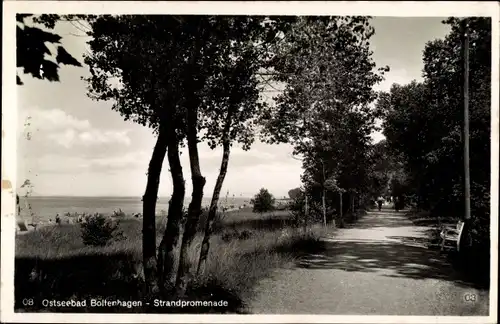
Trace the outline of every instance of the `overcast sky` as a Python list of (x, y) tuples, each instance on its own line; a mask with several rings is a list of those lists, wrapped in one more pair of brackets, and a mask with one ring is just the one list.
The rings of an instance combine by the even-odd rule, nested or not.
[[(111, 102), (94, 102), (87, 97), (85, 83), (79, 79), (88, 73), (88, 69), (64, 66), (60, 70), (60, 83), (42, 81), (20, 74), (25, 85), (17, 87), (19, 112), (18, 184), (29, 178), (32, 182), (35, 195), (102, 196), (142, 196), (146, 182), (146, 172), (155, 139), (150, 130), (130, 122), (125, 122), (117, 112), (111, 110)], [(377, 17), (371, 20), (376, 32), (371, 41), (374, 59), (378, 66), (390, 65), (391, 70), (384, 81), (376, 89), (388, 90), (392, 83), (405, 84), (414, 79), (421, 80), (422, 52), (426, 42), (443, 37), (449, 32), (447, 26), (440, 23), (444, 18), (395, 18)], [(251, 197), (263, 186), (276, 196), (286, 196), (289, 189), (300, 186), (301, 163), (290, 157), (291, 149), (288, 145), (267, 145), (256, 142), (248, 153), (237, 147), (232, 150), (228, 171), (223, 189), (224, 195), (228, 190), (230, 195)], [(211, 195), (219, 169), (222, 150), (211, 150), (202, 143), (200, 150), (202, 172), (207, 179), (204, 195)], [(73, 35), (83, 33), (70, 24), (62, 24), (55, 29), (63, 38), (62, 42), (68, 52), (81, 61), (86, 45), (87, 38)], [(169, 196), (171, 192), (171, 181), (166, 160), (160, 186), (160, 196)], [(183, 163), (188, 195), (190, 195), (190, 172), (187, 154), (183, 154), (181, 158)], [(28, 116), (31, 116), (31, 124), (27, 129), (23, 126)], [(31, 141), (26, 139), (26, 130), (32, 133)], [(373, 134), (376, 140), (381, 139), (381, 134)]]

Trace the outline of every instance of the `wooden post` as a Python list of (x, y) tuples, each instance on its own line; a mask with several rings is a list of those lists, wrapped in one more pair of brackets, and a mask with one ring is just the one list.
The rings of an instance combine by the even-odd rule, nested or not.
[(353, 218), (354, 219), (355, 219), (355, 215), (354, 202), (354, 192), (351, 192), (351, 211)]
[(343, 221), (343, 195), (341, 190), (339, 195), (340, 197), (340, 209), (339, 207), (340, 211), (339, 216), (340, 216), (339, 221), (340, 219), (340, 224), (342, 227)]
[(463, 101), (464, 109), (464, 144), (464, 182), (465, 214), (465, 220), (471, 219), (470, 194), (470, 178), (469, 155), (469, 39), (468, 20), (464, 18), (464, 30), (463, 28), (464, 36), (464, 90), (464, 103)]

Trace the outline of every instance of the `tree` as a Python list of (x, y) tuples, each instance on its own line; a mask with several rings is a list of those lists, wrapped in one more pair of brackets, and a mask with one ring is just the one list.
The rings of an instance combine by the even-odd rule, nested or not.
[[(33, 78), (44, 79), (52, 82), (59, 81), (59, 75), (58, 71), (61, 64), (81, 67), (81, 63), (76, 60), (72, 55), (68, 53), (64, 47), (60, 45), (61, 36), (51, 32), (43, 30), (42, 27), (46, 29), (54, 29), (56, 22), (62, 18), (57, 15), (45, 15), (35, 16), (31, 14), (16, 14), (17, 25), (16, 32), (16, 59), (18, 68), (22, 68), (24, 74), (30, 74)], [(46, 43), (50, 44), (56, 48), (56, 55), (49, 50)], [(24, 85), (20, 77), (16, 74), (16, 81), (18, 85)], [(47, 55), (56, 62), (46, 59)], [(67, 19), (74, 16), (67, 16)], [(25, 20), (29, 20), (28, 24)]]
[[(276, 73), (274, 80), (286, 83), (283, 93), (276, 97), (276, 108), (263, 115), (261, 119), (264, 140), (270, 143), (291, 143), (294, 147), (294, 154), (303, 156), (304, 171), (303, 180), (306, 188), (312, 192), (313, 199), (325, 200), (331, 207), (334, 203), (334, 197), (327, 198), (326, 179), (337, 178), (339, 187), (349, 190), (350, 195), (365, 184), (367, 176), (366, 169), (368, 162), (369, 136), (374, 127), (375, 112), (367, 105), (377, 97), (372, 87), (383, 79), (383, 74), (388, 68), (381, 68), (376, 72), (369, 48), (369, 39), (374, 33), (367, 17), (300, 17), (274, 58), (272, 63)], [(323, 217), (326, 213), (326, 206), (323, 202)], [(343, 196), (350, 201), (353, 197)]]
[[(175, 247), (178, 243), (185, 191), (184, 177), (179, 155), (179, 147), (186, 137), (185, 127), (187, 110), (185, 104), (190, 93), (184, 90), (183, 76), (191, 77), (190, 71), (196, 54), (191, 51), (194, 30), (186, 28), (177, 16), (101, 16), (91, 24), (92, 30), (90, 34), (93, 38), (89, 43), (92, 54), (85, 57), (85, 62), (90, 68), (91, 76), (86, 79), (89, 86), (89, 96), (96, 100), (114, 100), (113, 109), (119, 111), (123, 118), (151, 128), (156, 135), (157, 139), (148, 168), (146, 189), (143, 198), (143, 262), (148, 294), (155, 294), (159, 289), (163, 290), (172, 273), (175, 256)], [(161, 171), (165, 155), (167, 155), (173, 182), (173, 192), (168, 212), (168, 220), (156, 259), (156, 221), (155, 212)]]
[[(258, 102), (259, 97), (255, 75), (266, 57), (266, 48), (275, 38), (276, 28), (287, 24), (280, 19), (272, 20), (266, 17), (205, 17), (199, 21), (201, 29), (193, 37), (196, 53), (201, 51), (204, 55), (200, 59), (202, 68), (189, 72), (196, 76), (197, 86), (193, 87), (193, 81), (186, 82), (186, 87), (194, 88), (187, 105), (187, 137), (193, 183), (193, 194), (189, 209), (181, 246), (179, 266), (176, 283), (178, 292), (183, 295), (191, 278), (188, 249), (195, 235), (201, 211), (201, 203), (205, 181), (201, 174), (197, 149), (199, 132), (202, 128), (207, 136), (201, 138), (207, 140), (213, 149), (218, 143), (223, 146), (223, 157), (207, 221), (204, 238), (200, 252), (198, 271), (202, 269), (208, 253), (211, 228), (215, 215), (218, 198), (227, 168), (231, 143), (237, 141), (243, 144), (244, 149), (249, 149), (253, 141), (253, 125), (250, 119), (265, 105)], [(219, 124), (224, 125), (221, 131)], [(202, 118), (198, 120), (199, 113)]]
[(270, 194), (268, 190), (264, 188), (261, 188), (260, 190), (254, 197), (251, 201), (251, 204), (253, 204), (253, 212), (263, 213), (266, 212), (274, 210), (274, 207), (275, 199), (272, 194)]
[[(253, 74), (256, 67), (247, 64), (248, 60), (255, 61), (252, 44), (256, 37), (263, 33), (260, 19), (202, 16), (103, 16), (93, 26), (92, 55), (86, 58), (86, 63), (91, 66), (92, 77), (88, 79), (92, 96), (99, 100), (114, 99), (114, 108), (126, 118), (152, 128), (158, 136), (148, 172), (148, 182), (144, 199), (143, 250), (146, 278), (152, 289), (156, 284), (152, 281), (155, 276), (155, 234), (154, 213), (162, 162), (167, 151), (173, 182), (173, 193), (169, 209), (167, 226), (159, 249), (156, 270), (161, 290), (165, 280), (173, 273), (174, 248), (177, 244), (185, 191), (183, 174), (179, 158), (179, 147), (187, 142), (192, 177), (193, 191), (181, 244), (178, 269), (175, 284), (180, 295), (184, 292), (190, 279), (190, 267), (187, 252), (194, 235), (200, 214), (205, 180), (201, 172), (197, 144), (204, 139), (213, 147), (222, 144), (225, 148), (223, 163), (215, 191), (220, 191), (227, 166), (230, 143), (235, 140), (243, 142), (247, 148), (251, 143), (251, 125), (246, 122), (258, 107)], [(212, 205), (217, 205), (218, 193), (212, 201)]]
[(296, 188), (289, 190), (288, 193), (290, 199), (297, 199), (298, 197), (302, 192), (300, 188)]
[(202, 139), (213, 149), (220, 145), (223, 149), (220, 171), (214, 188), (205, 228), (197, 270), (198, 275), (203, 273), (210, 245), (210, 240), (213, 230), (213, 223), (216, 217), (219, 197), (228, 167), (231, 147), (233, 142), (241, 143), (244, 150), (249, 150), (254, 140), (255, 127), (254, 118), (267, 105), (260, 101), (260, 91), (256, 73), (264, 66), (269, 46), (274, 42), (274, 35), (278, 32), (277, 19), (272, 20), (265, 17), (234, 17), (225, 18), (230, 25), (228, 31), (229, 43), (221, 42), (222, 72), (213, 78), (209, 86), (213, 99), (207, 101), (208, 105), (203, 106), (203, 128), (206, 132)]
[[(463, 212), (463, 156), (461, 131), (463, 122), (462, 97), (463, 74), (461, 19), (451, 18), (443, 21), (451, 27), (450, 33), (444, 38), (427, 43), (423, 55), (424, 67), (423, 71), (424, 81), (419, 83), (415, 82), (405, 85), (393, 85), (389, 93), (383, 94), (378, 105), (384, 116), (383, 126), (388, 146), (394, 156), (401, 156), (406, 174), (405, 182), (414, 190), (419, 207), (431, 211), (432, 215), (447, 216), (457, 216)], [(470, 148), (471, 206), (473, 218), (476, 218), (484, 241), (488, 241), (489, 215), (490, 160), (491, 52), (491, 18), (467, 18), (469, 23), (470, 52), (470, 71), (469, 86), (471, 95), (470, 104)]]

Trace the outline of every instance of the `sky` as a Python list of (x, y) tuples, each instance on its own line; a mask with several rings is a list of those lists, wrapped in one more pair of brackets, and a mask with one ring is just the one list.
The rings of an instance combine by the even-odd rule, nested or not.
[[(88, 75), (88, 68), (64, 66), (59, 70), (61, 82), (51, 82), (35, 79), (27, 75), (20, 74), (25, 85), (17, 87), (18, 113), (18, 186), (29, 178), (33, 186), (33, 195), (46, 196), (142, 196), (146, 185), (146, 174), (155, 139), (150, 129), (123, 120), (119, 113), (111, 110), (112, 103), (94, 101), (87, 97), (85, 83), (80, 77)], [(393, 83), (405, 84), (415, 80), (421, 80), (422, 68), (422, 52), (427, 41), (445, 37), (449, 30), (442, 22), (443, 18), (432, 17), (418, 18), (374, 17), (371, 22), (376, 32), (370, 41), (375, 63), (379, 66), (388, 65), (391, 69), (383, 82), (376, 86), (376, 90), (388, 90)], [(228, 170), (222, 192), (239, 197), (251, 197), (263, 186), (277, 197), (285, 197), (290, 189), (300, 186), (301, 162), (291, 158), (292, 147), (285, 145), (267, 145), (256, 141), (249, 152), (237, 146), (232, 149)], [(207, 179), (204, 195), (211, 196), (219, 170), (222, 153), (221, 149), (212, 150), (202, 143), (199, 150), (202, 173)], [(54, 31), (63, 37), (62, 46), (81, 62), (88, 38), (79, 36), (83, 33), (71, 24), (61, 23)], [(170, 196), (172, 188), (168, 165), (165, 160), (158, 196)], [(181, 154), (188, 197), (191, 191), (189, 162), (187, 154)], [(373, 134), (374, 141), (380, 140), (384, 135)], [(26, 139), (29, 131), (31, 139)], [(30, 125), (24, 126), (28, 120)]]

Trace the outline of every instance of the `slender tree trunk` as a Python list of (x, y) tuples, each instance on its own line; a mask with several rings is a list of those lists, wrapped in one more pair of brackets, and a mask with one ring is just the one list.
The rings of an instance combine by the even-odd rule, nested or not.
[(323, 219), (323, 224), (326, 228), (327, 223), (326, 218), (326, 192), (325, 183), (326, 179), (324, 162), (322, 159), (322, 171), (323, 181), (322, 200)]
[(344, 222), (343, 221), (343, 196), (342, 192), (339, 193), (340, 199), (340, 208), (339, 206), (340, 213), (339, 222), (340, 227), (343, 227)]
[(160, 129), (158, 136), (149, 165), (148, 172), (146, 189), (143, 198), (143, 264), (145, 280), (147, 289), (146, 294), (149, 295), (156, 294), (159, 288), (157, 279), (156, 240), (156, 206), (161, 172), (164, 159), (167, 150), (166, 139), (166, 134), (164, 129)]
[(182, 220), (185, 194), (185, 183), (182, 166), (180, 160), (179, 147), (179, 143), (176, 138), (176, 133), (174, 128), (169, 129), (168, 158), (173, 185), (173, 191), (168, 210), (167, 221), (166, 227), (159, 247), (158, 256), (158, 275), (160, 283), (160, 287), (163, 289), (166, 283), (170, 281), (174, 269), (175, 259), (175, 249), (178, 243), (180, 235), (180, 224)]
[(325, 194), (326, 196), (326, 191), (327, 190), (323, 189), (322, 196), (322, 200), (323, 218), (323, 224), (326, 228), (327, 225), (326, 214), (326, 201)]
[(206, 262), (210, 246), (210, 238), (213, 232), (213, 225), (215, 218), (217, 214), (217, 210), (218, 202), (223, 183), (227, 172), (228, 165), (230, 152), (230, 147), (229, 142), (223, 144), (223, 153), (221, 165), (220, 172), (217, 179), (212, 198), (209, 210), (207, 221), (205, 225), (205, 232), (201, 248), (197, 271), (197, 275), (204, 274)]
[(309, 212), (308, 199), (307, 192), (305, 192), (305, 207), (304, 224), (304, 232), (306, 232), (308, 224)]
[(197, 275), (204, 274), (206, 263), (210, 246), (210, 238), (213, 232), (213, 225), (217, 212), (217, 208), (220, 194), (227, 171), (230, 153), (230, 129), (232, 121), (232, 116), (233, 110), (229, 109), (223, 132), (223, 152), (220, 170), (213, 193), (208, 215), (205, 226), (204, 233), (197, 270)]
[(355, 217), (354, 202), (354, 192), (351, 192), (351, 212), (353, 216), (353, 218)]
[(198, 107), (193, 105), (187, 106), (187, 136), (193, 188), (191, 201), (189, 205), (187, 219), (182, 239), (179, 263), (179, 268), (176, 281), (176, 290), (179, 295), (184, 295), (191, 278), (190, 266), (188, 256), (188, 249), (196, 233), (196, 228), (200, 217), (203, 194), (203, 189), (206, 181), (201, 172), (197, 145), (198, 143), (197, 133), (198, 121)]

